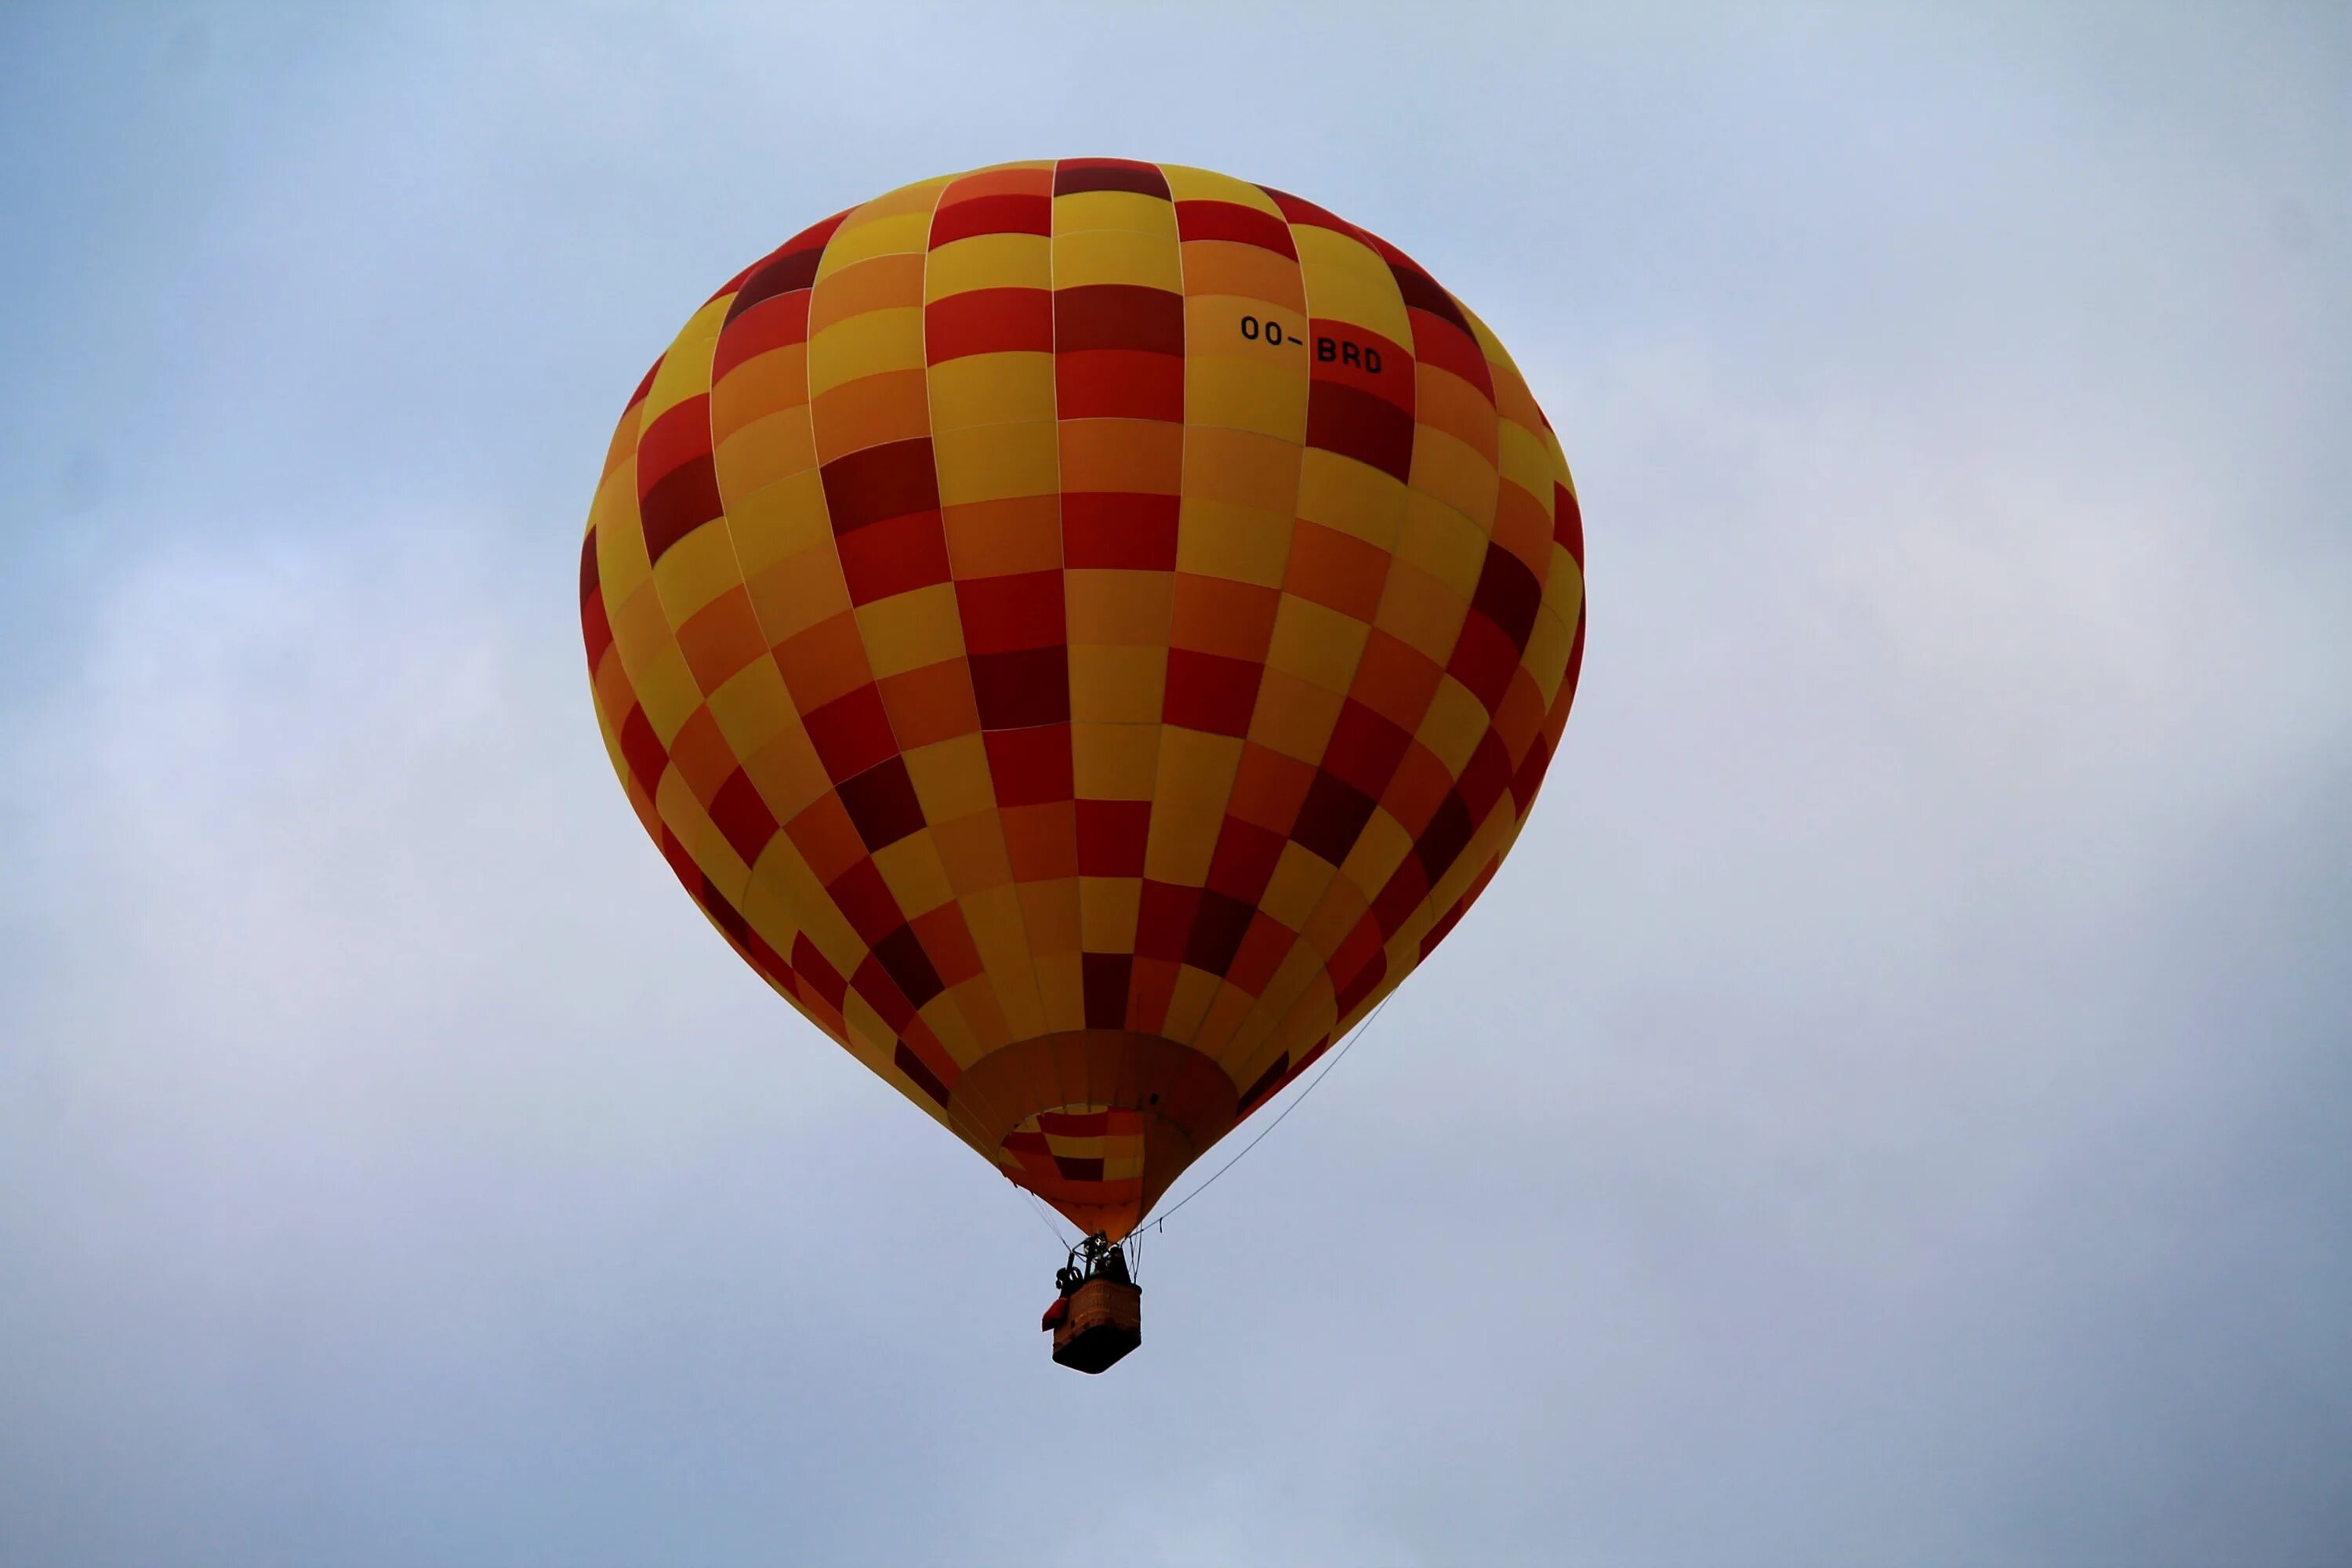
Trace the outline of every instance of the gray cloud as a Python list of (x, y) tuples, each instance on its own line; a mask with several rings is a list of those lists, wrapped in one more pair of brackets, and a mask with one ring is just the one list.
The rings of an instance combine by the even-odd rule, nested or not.
[[(1700, 9), (1641, 26), (1473, 6), (1447, 29), (1213, 7), (1138, 16), (601, 12), (8, 15), (0, 195), (31, 220), (5, 259), (10, 404), (0, 830), (0, 1557), (13, 1563), (1080, 1562), (1114, 1547), (1143, 1563), (2330, 1563), (2352, 1542), (2340, 1457), (2352, 1443), (2352, 987), (2340, 964), (2352, 868), (2352, 581), (2345, 547), (2347, 37), (2332, 16), (1809, 20)], [(965, 1152), (792, 1016), (709, 934), (629, 821), (593, 732), (570, 598), (577, 521), (614, 408), (698, 293), (804, 220), (909, 177), (998, 157), (1096, 149), (1194, 160), (1304, 190), (1413, 248), (1505, 334), (1561, 430), (1589, 513), (1595, 614), (1585, 690), (1538, 816), (1493, 891), (1310, 1104), (1146, 1250), (1151, 1342), (1105, 1380), (1057, 1373), (1031, 1327), (1055, 1257), (1035, 1217)]]

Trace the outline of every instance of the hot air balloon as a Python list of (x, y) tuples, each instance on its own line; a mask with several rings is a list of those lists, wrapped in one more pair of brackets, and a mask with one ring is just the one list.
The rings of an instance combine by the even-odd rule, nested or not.
[(1509, 357), (1486, 326), (1400, 249), (1307, 200), (1201, 169), (1088, 157), (1004, 165), (911, 184), (810, 226), (736, 276), (696, 311), (632, 395), (611, 443), (581, 554), (582, 614), (597, 721), (628, 801), (689, 894), (737, 952), (805, 1017), (992, 1163), (1095, 1239), (1074, 1300), (1186, 1169), (1344, 1036), (1453, 930), (1508, 852), (1553, 758), (1577, 683), (1584, 635), (1581, 517), (1558, 440)]

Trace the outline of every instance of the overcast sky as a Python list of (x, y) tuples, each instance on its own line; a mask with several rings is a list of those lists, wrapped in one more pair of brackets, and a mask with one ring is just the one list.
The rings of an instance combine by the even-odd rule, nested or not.
[[(2352, 1546), (2352, 26), (2342, 7), (1712, 9), (1356, 4), (1315, 6), (401, 7), (0, 8), (0, 1561), (17, 1565), (956, 1563), (2328, 1564)], [(1307, 195), (1406, 247), (1502, 334), (1557, 426), (1585, 502), (1593, 611), (1582, 694), (1536, 818), (1484, 900), (1297, 1116), (1147, 1246), (1147, 1346), (1100, 1380), (1052, 1368), (1036, 1326), (1059, 1249), (1005, 1183), (794, 1016), (715, 939), (636, 828), (596, 741), (575, 620), (576, 545), (613, 421), (646, 363), (712, 288), (805, 223), (905, 181), (1002, 159), (1093, 153), (1205, 164)]]

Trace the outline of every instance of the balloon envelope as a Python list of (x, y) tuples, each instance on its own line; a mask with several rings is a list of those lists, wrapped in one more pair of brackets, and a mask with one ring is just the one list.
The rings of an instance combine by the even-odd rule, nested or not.
[(1580, 665), (1584, 625), (1580, 514), (1558, 440), (1494, 334), (1402, 252), (1307, 201), (1201, 170), (1104, 158), (1011, 165), (919, 182), (813, 226), (739, 275), (694, 314), (631, 397), (612, 443), (581, 557), (583, 617), (597, 718), (628, 800), (690, 895), (741, 956), (806, 1017), (1013, 1179), (1086, 1230), (1127, 1235), (1181, 1172), (1363, 1016), (1449, 933), (1510, 847), (1558, 744)]

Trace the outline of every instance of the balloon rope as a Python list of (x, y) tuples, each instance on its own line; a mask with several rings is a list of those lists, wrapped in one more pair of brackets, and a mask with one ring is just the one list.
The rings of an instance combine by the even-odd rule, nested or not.
[(1045, 1225), (1058, 1247), (1066, 1251), (1072, 1246), (1063, 1236), (1058, 1228), (1048, 1216), (1046, 1212), (1028, 1191), (1016, 1184), (1012, 1184), (1015, 1190), (1036, 1214), (1041, 1223)]
[(1154, 1218), (1153, 1226), (1164, 1226), (1165, 1220), (1197, 1198), (1276, 1129), (1339, 1064), (1345, 1056), (1372, 1026), (1395, 994), (1392, 990), (1348, 1038), (1328, 1064), (1271, 1123), (1223, 1166), (1175, 1205)]

